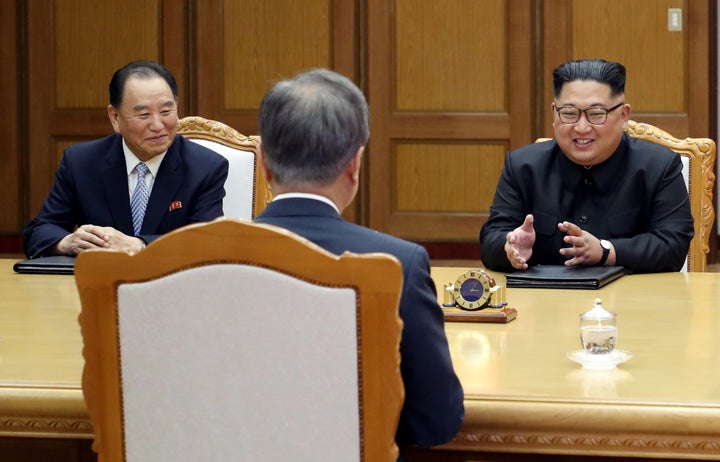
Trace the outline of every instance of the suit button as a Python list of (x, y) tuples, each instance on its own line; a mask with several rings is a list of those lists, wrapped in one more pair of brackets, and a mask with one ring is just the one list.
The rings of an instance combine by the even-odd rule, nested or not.
[(589, 220), (590, 219), (586, 216), (581, 216), (580, 221), (583, 224), (587, 223)]

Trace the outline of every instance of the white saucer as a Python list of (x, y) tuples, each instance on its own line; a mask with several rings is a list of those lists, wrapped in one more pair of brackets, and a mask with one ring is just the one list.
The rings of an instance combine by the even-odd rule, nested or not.
[(587, 354), (582, 350), (578, 350), (567, 353), (567, 357), (571, 360), (580, 364), (586, 369), (601, 370), (609, 370), (615, 368), (617, 365), (627, 361), (632, 358), (633, 354), (628, 351), (616, 349), (607, 354)]

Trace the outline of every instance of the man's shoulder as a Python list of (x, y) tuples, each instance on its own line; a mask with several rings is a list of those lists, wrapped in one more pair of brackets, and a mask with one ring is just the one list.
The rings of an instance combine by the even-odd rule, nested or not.
[(681, 157), (679, 154), (664, 146), (648, 141), (627, 136), (627, 152), (623, 160), (623, 168), (629, 173), (639, 171), (651, 173), (654, 175), (663, 176), (665, 172), (678, 170), (682, 168)]
[(426, 253), (425, 248), (416, 243), (360, 225), (350, 222), (344, 221), (345, 225), (351, 229), (355, 230), (355, 237), (363, 240), (364, 251), (369, 252), (380, 252), (392, 254), (402, 260), (406, 260), (412, 257), (418, 253)]
[(511, 153), (519, 153), (521, 154), (529, 152), (548, 152), (552, 151), (556, 144), (555, 140), (553, 138), (543, 139), (544, 140), (530, 143), (518, 148), (511, 151)]
[(509, 151), (506, 159), (507, 163), (517, 167), (522, 165), (537, 166), (551, 162), (555, 157), (555, 153), (559, 151), (557, 144), (554, 139), (547, 140), (528, 144), (516, 149)]
[(541, 141), (531, 143), (510, 151), (509, 155), (517, 160), (521, 158), (525, 159), (530, 158), (530, 159), (540, 157), (543, 155), (549, 155), (556, 149), (557, 143), (553, 138)]
[(118, 134), (110, 134), (110, 135), (97, 139), (75, 144), (66, 149), (66, 154), (69, 154), (73, 156), (94, 155), (98, 152), (106, 153), (114, 146), (120, 146), (122, 137)]
[(270, 224), (286, 228), (315, 242), (333, 253), (339, 254), (345, 251), (356, 253), (390, 253), (402, 261), (407, 262), (425, 251), (423, 247), (415, 243), (354, 223), (345, 220), (330, 206), (320, 201), (302, 198), (288, 198), (271, 202), (254, 220), (258, 222)]
[(646, 157), (652, 160), (654, 159), (663, 160), (674, 158), (678, 154), (665, 146), (649, 141), (633, 137), (628, 135), (626, 138), (629, 150), (633, 156), (641, 156)]

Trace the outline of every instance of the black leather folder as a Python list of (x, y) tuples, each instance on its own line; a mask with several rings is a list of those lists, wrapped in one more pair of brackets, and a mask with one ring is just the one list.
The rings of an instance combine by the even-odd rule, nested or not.
[(507, 287), (528, 288), (557, 288), (580, 289), (597, 289), (621, 277), (626, 273), (623, 266), (590, 266), (586, 267), (578, 266), (567, 267), (560, 265), (537, 265), (522, 271), (506, 274)]
[(30, 259), (16, 262), (13, 267), (14, 271), (18, 273), (29, 274), (74, 274), (75, 257), (62, 255), (57, 256), (52, 256)]

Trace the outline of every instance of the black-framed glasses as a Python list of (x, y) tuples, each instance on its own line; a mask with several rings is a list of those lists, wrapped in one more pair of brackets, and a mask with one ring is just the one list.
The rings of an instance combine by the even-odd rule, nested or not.
[(598, 107), (593, 107), (582, 109), (572, 106), (563, 106), (555, 109), (561, 122), (567, 124), (572, 124), (578, 122), (582, 113), (584, 113), (589, 123), (595, 125), (601, 125), (605, 123), (610, 112), (624, 105), (626, 103), (622, 102), (610, 108)]

